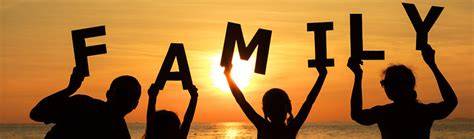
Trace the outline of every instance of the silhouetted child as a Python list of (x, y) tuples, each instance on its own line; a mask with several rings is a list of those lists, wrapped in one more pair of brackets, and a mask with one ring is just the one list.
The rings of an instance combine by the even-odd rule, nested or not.
[(130, 136), (124, 116), (136, 108), (141, 92), (141, 88), (139, 83), (134, 77), (126, 75), (125, 76), (121, 76), (113, 80), (106, 94), (107, 100), (106, 102), (92, 98), (86, 95), (76, 95), (72, 96), (80, 87), (84, 78), (84, 73), (80, 72), (77, 68), (74, 68), (68, 87), (60, 91), (41, 100), (32, 110), (30, 114), (31, 119), (39, 122), (43, 122), (47, 124), (51, 123), (55, 123), (55, 124), (46, 135), (45, 138), (75, 139), (94, 138), (101, 138), (128, 139)]
[(398, 139), (411, 138), (421, 139), (430, 137), (430, 129), (434, 120), (437, 120), (445, 118), (453, 111), (457, 104), (457, 99), (453, 90), (436, 65), (434, 55), (434, 50), (428, 45), (422, 51), (423, 58), (434, 74), (444, 101), (438, 103), (424, 104), (417, 101), (417, 94), (415, 90), (415, 77), (410, 69), (403, 65), (394, 65), (387, 68), (384, 72), (385, 76), (384, 79), (380, 82), (385, 91), (388, 98), (393, 101), (393, 103), (380, 106), (376, 106), (369, 109), (362, 109), (362, 91), (361, 86), (362, 74), (362, 70), (360, 66), (360, 61), (354, 61), (353, 59), (349, 59), (348, 66), (355, 74), (355, 79), (351, 102), (351, 116), (353, 120), (362, 125), (371, 125), (377, 123), (383, 139), (392, 138)]
[(198, 98), (197, 88), (194, 86), (187, 91), (191, 94), (191, 99), (184, 117), (183, 123), (181, 124), (178, 116), (174, 112), (165, 110), (156, 111), (155, 108), (157, 95), (159, 94), (159, 90), (155, 84), (152, 84), (148, 91), (149, 97), (148, 107), (147, 114), (147, 124), (145, 136), (145, 139), (183, 139), (187, 138), (189, 131), (194, 115), (197, 103), (197, 96)]
[(230, 66), (225, 68), (225, 74), (229, 85), (233, 95), (239, 105), (244, 112), (247, 117), (253, 124), (257, 128), (258, 134), (258, 138), (272, 139), (283, 138), (285, 139), (290, 138), (296, 138), (299, 130), (303, 124), (307, 117), (311, 109), (311, 108), (317, 97), (327, 74), (327, 71), (325, 67), (318, 66), (317, 69), (320, 74), (316, 82), (297, 115), (294, 118), (292, 114), (292, 109), (290, 100), (286, 92), (280, 89), (274, 88), (266, 92), (263, 98), (263, 106), (264, 118), (259, 115), (245, 99), (241, 91), (235, 83), (231, 77), (230, 72), (232, 67)]

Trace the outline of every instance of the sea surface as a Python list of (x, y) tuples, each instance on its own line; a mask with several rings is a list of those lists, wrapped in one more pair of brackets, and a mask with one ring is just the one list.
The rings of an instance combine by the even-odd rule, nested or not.
[[(348, 122), (316, 122), (312, 123), (306, 123), (301, 129), (297, 138), (302, 139), (334, 139), (332, 138), (339, 139), (361, 139), (380, 138), (379, 132), (377, 126), (363, 126)], [(193, 123), (189, 136), (189, 138), (194, 139), (252, 139), (256, 138), (256, 129), (251, 124), (234, 122), (226, 122), (222, 123)], [(474, 139), (474, 120), (444, 120), (442, 121), (435, 122), (431, 130), (431, 138), (436, 139)], [(33, 139), (42, 138), (52, 125), (32, 124), (0, 124), (0, 139)], [(137, 139), (141, 139), (145, 130), (145, 125), (142, 123), (129, 123), (129, 128), (132, 138)]]

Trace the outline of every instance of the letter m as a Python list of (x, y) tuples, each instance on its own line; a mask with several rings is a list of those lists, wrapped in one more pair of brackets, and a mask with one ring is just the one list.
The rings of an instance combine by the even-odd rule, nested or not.
[(267, 61), (268, 58), (269, 48), (271, 37), (271, 30), (259, 29), (258, 30), (248, 45), (246, 46), (241, 27), (239, 24), (228, 22), (226, 32), (224, 44), (220, 65), (225, 67), (231, 64), (233, 56), (235, 44), (236, 42), (240, 56), (240, 58), (244, 60), (248, 60), (258, 45), (258, 49), (255, 68), (254, 72), (261, 74), (265, 74)]

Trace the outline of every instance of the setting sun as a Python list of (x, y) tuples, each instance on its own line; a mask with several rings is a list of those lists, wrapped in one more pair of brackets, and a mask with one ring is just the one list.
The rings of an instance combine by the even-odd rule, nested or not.
[[(239, 88), (243, 89), (247, 87), (251, 81), (251, 76), (253, 73), (255, 61), (255, 58), (250, 58), (249, 61), (244, 60), (240, 59), (239, 55), (238, 54), (234, 54), (232, 61), (233, 66), (232, 70), (231, 75), (234, 80)], [(213, 85), (217, 87), (222, 91), (226, 92), (230, 91), (226, 80), (223, 71), (224, 73), (224, 68), (220, 66), (220, 62), (221, 56), (220, 54), (212, 57), (212, 62), (214, 67), (212, 69), (212, 73)]]
[[(385, 129), (415, 130), (411, 127), (425, 127), (416, 131), (433, 138), (474, 138), (474, 35), (473, 22), (474, 0), (410, 0), (390, 1), (370, 0), (352, 1), (318, 0), (246, 0), (232, 1), (210, 0), (188, 0), (170, 1), (148, 0), (129, 1), (117, 0), (0, 0), (0, 139), (29, 138), (33, 139), (52, 138), (115, 138), (142, 139), (169, 133), (179, 136), (169, 138), (212, 139), (232, 139), (288, 137), (302, 139), (320, 138), (324, 139), (359, 138), (370, 139), (385, 138), (376, 125), (390, 120), (408, 127), (389, 127)], [(179, 121), (179, 131), (163, 132), (153, 129), (160, 125), (160, 129), (168, 129), (157, 120), (161, 111), (174, 126)], [(282, 132), (273, 132), (275, 124), (262, 126), (261, 121), (290, 124), (289, 112), (294, 115), (293, 119), (298, 126), (291, 125)], [(404, 106), (399, 114), (383, 114), (394, 104)], [(220, 63), (234, 65), (226, 78), (225, 69)], [(313, 59), (316, 63), (327, 62), (326, 69), (314, 66)], [(358, 115), (365, 110), (374, 111), (372, 116)], [(427, 43), (435, 52), (428, 49), (417, 50), (417, 46), (428, 47)], [(61, 131), (71, 131), (72, 137), (58, 137), (70, 135)], [(366, 126), (362, 122), (370, 121), (373, 126)], [(285, 119), (279, 118), (278, 113), (286, 114)], [(227, 82), (231, 77), (233, 81), (231, 88)], [(116, 134), (121, 137), (106, 136), (104, 134)], [(401, 120), (398, 115), (411, 116)], [(273, 129), (264, 132), (263, 128)], [(385, 92), (400, 92), (395, 94)]]

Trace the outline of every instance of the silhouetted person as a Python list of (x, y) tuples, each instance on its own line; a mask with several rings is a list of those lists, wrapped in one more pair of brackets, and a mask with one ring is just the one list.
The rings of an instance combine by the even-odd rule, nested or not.
[(197, 92), (197, 88), (194, 86), (190, 89), (188, 91), (191, 96), (191, 99), (184, 117), (183, 123), (181, 124), (178, 116), (174, 112), (165, 110), (156, 111), (155, 108), (157, 95), (159, 94), (159, 90), (157, 85), (152, 84), (148, 91), (149, 97), (148, 107), (147, 114), (147, 124), (145, 136), (145, 139), (186, 139), (193, 119), (197, 103), (198, 94)]
[(34, 121), (43, 122), (47, 124), (51, 123), (55, 123), (55, 124), (46, 135), (45, 138), (60, 139), (91, 139), (95, 138), (106, 139), (128, 139), (130, 136), (124, 116), (136, 108), (141, 92), (141, 88), (139, 83), (133, 76), (121, 76), (113, 80), (109, 89), (106, 94), (107, 100), (106, 102), (92, 98), (86, 95), (76, 95), (72, 96), (80, 87), (84, 78), (84, 73), (82, 73), (76, 68), (74, 68), (69, 84), (66, 88), (41, 100), (31, 111), (30, 116)]
[(283, 90), (276, 88), (271, 89), (264, 94), (263, 99), (263, 107), (264, 117), (260, 116), (245, 99), (245, 98), (241, 91), (235, 83), (232, 78), (230, 73), (232, 67), (226, 67), (225, 72), (226, 77), (231, 90), (234, 97), (241, 108), (244, 112), (247, 117), (253, 124), (257, 128), (258, 134), (258, 139), (292, 139), (296, 138), (299, 130), (303, 124), (307, 117), (311, 109), (311, 108), (317, 97), (327, 74), (327, 71), (325, 67), (318, 66), (317, 69), (319, 73), (319, 76), (316, 82), (297, 115), (293, 118), (291, 103), (287, 93)]
[(377, 123), (383, 139), (389, 139), (421, 139), (430, 137), (430, 129), (434, 120), (437, 120), (445, 118), (453, 111), (457, 104), (457, 99), (453, 90), (436, 65), (434, 55), (434, 50), (428, 45), (422, 52), (423, 58), (434, 74), (444, 101), (438, 103), (424, 104), (417, 101), (417, 95), (415, 89), (415, 77), (410, 69), (403, 65), (394, 65), (387, 68), (384, 72), (385, 76), (384, 79), (380, 82), (385, 91), (388, 98), (394, 102), (392, 103), (380, 106), (376, 106), (369, 109), (362, 109), (362, 91), (361, 87), (362, 75), (362, 70), (359, 64), (360, 61), (355, 61), (350, 58), (347, 66), (355, 73), (355, 79), (351, 101), (351, 116), (353, 120), (362, 125), (371, 125)]

